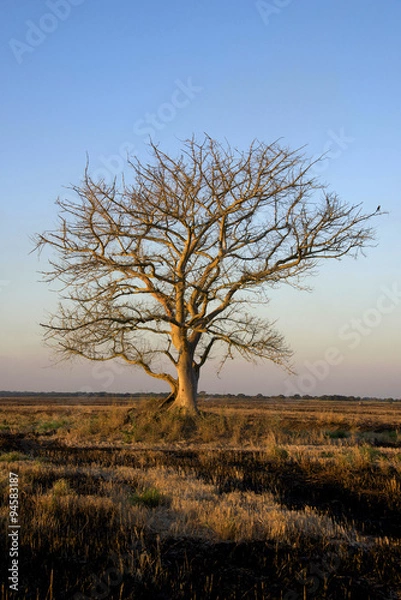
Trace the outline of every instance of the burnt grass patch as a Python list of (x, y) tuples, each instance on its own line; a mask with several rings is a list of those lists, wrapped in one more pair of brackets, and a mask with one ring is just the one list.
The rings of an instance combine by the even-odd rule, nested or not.
[[(67, 446), (38, 436), (13, 435), (6, 432), (0, 435), (0, 452), (21, 452), (49, 467), (37, 471), (21, 501), (24, 511), (21, 545), (21, 581), (19, 598), (37, 600), (85, 600), (89, 598), (177, 600), (238, 600), (242, 599), (301, 600), (316, 598), (339, 600), (389, 600), (401, 598), (401, 544), (395, 544), (390, 548), (375, 541), (371, 547), (303, 537), (297, 545), (267, 541), (225, 542), (208, 542), (190, 538), (164, 538), (137, 530), (127, 530), (116, 508), (85, 508), (78, 503), (65, 505), (58, 499), (52, 500), (52, 514), (55, 539), (36, 529), (31, 520), (35, 503), (34, 493), (48, 494), (61, 477), (77, 496), (105, 496), (106, 477), (99, 472), (103, 469), (122, 466), (139, 468), (168, 467), (214, 485), (222, 495), (235, 491), (271, 492), (282, 505), (293, 510), (310, 506), (352, 526), (365, 535), (381, 537), (387, 536), (399, 541), (401, 537), (401, 501), (399, 494), (391, 498), (383, 492), (386, 480), (392, 478), (399, 482), (398, 472), (389, 468), (384, 472), (375, 464), (350, 467), (345, 471), (325, 464), (297, 461), (282, 452), (246, 450), (171, 450)], [(1, 582), (7, 580), (7, 561), (0, 565)], [(7, 539), (2, 527), (1, 546), (6, 556)], [(12, 596), (3, 585), (1, 600), (11, 600)], [(60, 476), (54, 468), (66, 468)]]
[[(149, 537), (135, 541), (116, 554), (111, 548), (93, 560), (85, 562), (74, 556), (65, 554), (62, 559), (48, 552), (32, 554), (29, 548), (24, 548), (26, 558), (25, 563), (35, 575), (23, 579), (22, 588), (26, 590), (22, 598), (31, 600), (53, 598), (60, 600), (80, 600), (109, 598), (115, 600), (186, 600), (190, 599), (215, 600), (300, 600), (306, 598), (368, 600), (389, 600), (396, 597), (392, 592), (395, 576), (401, 556), (391, 557), (378, 553), (373, 557), (361, 548), (338, 553), (336, 547), (322, 546), (306, 538), (298, 548), (286, 546), (278, 547), (271, 543), (261, 542), (231, 543), (200, 543), (191, 539), (166, 539), (162, 541)], [(381, 571), (382, 581), (372, 576), (372, 569), (377, 570), (378, 564), (385, 564)], [(97, 547), (101, 540), (94, 534), (93, 544)]]
[[(308, 505), (339, 519), (345, 519), (352, 522), (355, 528), (365, 535), (380, 535), (401, 537), (401, 498), (399, 494), (389, 497), (382, 492), (387, 480), (392, 477), (401, 483), (397, 471), (389, 469), (385, 473), (374, 464), (350, 469), (345, 478), (344, 472), (317, 463), (302, 465), (279, 454), (276, 458), (265, 457), (265, 452), (232, 450), (226, 451), (143, 450), (73, 447), (66, 447), (59, 443), (35, 442), (31, 447), (31, 456), (44, 459), (54, 464), (66, 464), (77, 467), (92, 465), (107, 468), (121, 466), (145, 468), (162, 466), (172, 467), (216, 486), (221, 494), (237, 491), (251, 491), (257, 493), (272, 492), (282, 505), (290, 509), (301, 509)], [(77, 472), (69, 478), (72, 488), (81, 493), (98, 493), (103, 478), (99, 476), (90, 480)], [(49, 488), (56, 478), (50, 474), (42, 484)], [(19, 449), (28, 447), (23, 441)]]

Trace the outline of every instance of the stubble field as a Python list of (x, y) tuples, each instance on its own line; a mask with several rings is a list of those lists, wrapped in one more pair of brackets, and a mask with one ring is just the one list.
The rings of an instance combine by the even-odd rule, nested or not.
[[(401, 597), (401, 401), (259, 398), (203, 398), (200, 403), (200, 418), (179, 420), (168, 412), (158, 413), (153, 409), (159, 399), (45, 396), (30, 398), (0, 398), (0, 439), (1, 553), (1, 600), (15, 598), (39, 600), (126, 599), (240, 600), (373, 599), (391, 600)], [(9, 472), (19, 475), (19, 594), (9, 589)]]

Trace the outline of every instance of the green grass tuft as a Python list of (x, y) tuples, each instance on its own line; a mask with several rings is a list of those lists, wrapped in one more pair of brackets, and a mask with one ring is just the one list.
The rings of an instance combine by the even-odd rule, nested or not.
[(141, 505), (145, 506), (149, 508), (155, 508), (162, 505), (166, 503), (165, 497), (155, 488), (149, 488), (140, 492), (136, 492), (130, 495), (130, 503), (136, 506)]

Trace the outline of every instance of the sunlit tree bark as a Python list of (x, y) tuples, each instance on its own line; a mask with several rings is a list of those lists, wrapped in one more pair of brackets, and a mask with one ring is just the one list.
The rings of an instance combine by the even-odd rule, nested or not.
[(92, 179), (87, 168), (82, 185), (72, 187), (77, 199), (58, 199), (59, 221), (56, 229), (36, 236), (36, 248), (50, 246), (56, 255), (44, 279), (61, 282), (64, 292), (59, 309), (44, 326), (46, 338), (66, 357), (77, 355), (96, 361), (118, 358), (169, 384), (174, 406), (188, 413), (195, 413), (200, 370), (213, 353), (223, 362), (237, 353), (248, 360), (266, 359), (287, 367), (291, 352), (271, 321), (254, 315), (252, 308), (255, 303), (265, 303), (271, 289), (284, 282), (302, 288), (304, 276), (316, 268), (320, 260), (357, 254), (374, 239), (369, 220), (379, 212), (364, 214), (359, 205), (349, 205), (330, 192), (312, 176), (312, 165), (298, 152), (273, 144), (253, 143), (246, 152), (240, 152), (206, 137), (201, 144), (192, 139), (185, 143), (181, 156), (173, 159), (152, 143), (153, 163), (145, 165), (137, 160), (128, 161), (133, 183), (110, 184)]

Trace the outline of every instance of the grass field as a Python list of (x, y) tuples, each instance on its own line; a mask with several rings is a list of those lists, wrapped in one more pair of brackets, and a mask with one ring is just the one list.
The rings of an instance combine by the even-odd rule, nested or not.
[[(248, 600), (364, 599), (393, 600), (401, 597), (401, 402), (266, 398), (206, 398), (200, 401), (201, 414), (198, 419), (178, 419), (168, 412), (159, 414), (153, 409), (158, 399), (54, 397), (0, 398), (0, 435), (1, 555), (1, 600), (15, 598), (39, 600), (119, 599)], [(19, 475), (19, 593), (12, 592), (7, 585), (10, 542), (9, 535), (9, 472)]]

